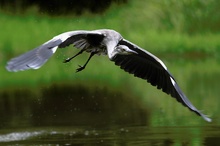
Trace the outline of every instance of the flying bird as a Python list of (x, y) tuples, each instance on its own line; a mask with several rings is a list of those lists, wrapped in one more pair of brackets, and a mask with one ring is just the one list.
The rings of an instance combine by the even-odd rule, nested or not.
[(70, 61), (77, 56), (85, 52), (91, 53), (88, 59), (84, 65), (77, 68), (76, 72), (82, 71), (86, 66), (91, 58), (95, 55), (108, 55), (108, 58), (112, 61), (118, 66), (125, 71), (135, 76), (145, 80), (151, 84), (159, 89), (175, 98), (176, 100), (184, 105), (208, 122), (211, 122), (211, 119), (199, 111), (189, 100), (186, 96), (181, 90), (176, 81), (167, 68), (163, 62), (156, 56), (123, 38), (120, 33), (116, 32), (115, 30), (105, 29), (100, 29), (91, 31), (83, 30), (71, 31), (63, 33), (54, 37), (50, 40), (30, 51), (12, 59), (7, 63), (6, 68), (9, 71), (14, 72), (26, 70), (31, 69), (37, 69), (44, 65), (51, 56), (56, 52), (57, 48), (64, 48), (71, 45), (80, 50), (77, 54), (71, 57), (64, 60), (65, 63)]

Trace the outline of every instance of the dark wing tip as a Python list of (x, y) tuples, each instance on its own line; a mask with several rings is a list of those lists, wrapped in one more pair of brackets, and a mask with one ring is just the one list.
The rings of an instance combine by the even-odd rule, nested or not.
[(189, 100), (186, 96), (181, 90), (177, 83), (176, 82), (173, 78), (174, 77), (170, 77), (171, 82), (172, 82), (174, 89), (175, 87), (176, 94), (174, 95), (170, 95), (176, 98), (177, 96), (182, 100), (178, 102), (180, 102), (185, 106), (189, 108), (190, 110), (194, 112), (198, 115), (200, 116), (205, 120), (209, 122), (213, 121), (211, 120), (213, 119), (209, 118), (197, 109)]
[(142, 49), (126, 40), (121, 40), (118, 45), (125, 45), (129, 47), (129, 49), (131, 49), (138, 53), (139, 54), (127, 55), (122, 55), (118, 54), (111, 60), (114, 61), (116, 65), (120, 66), (120, 68), (125, 70), (125, 71), (130, 73), (137, 77), (147, 80), (151, 85), (156, 86), (164, 92), (171, 95), (173, 97), (179, 102), (181, 103), (195, 113), (200, 116), (205, 120), (211, 123), (211, 119), (209, 118), (194, 107), (193, 105), (184, 94), (180, 89), (175, 80), (168, 70), (167, 68), (161, 60), (152, 54)]

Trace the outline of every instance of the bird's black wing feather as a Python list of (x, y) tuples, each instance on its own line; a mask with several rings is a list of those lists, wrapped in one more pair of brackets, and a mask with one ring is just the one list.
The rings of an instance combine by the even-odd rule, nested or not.
[(117, 44), (120, 45), (124, 45), (128, 47), (130, 49), (138, 53), (136, 54), (124, 55), (118, 54), (111, 60), (114, 61), (116, 65), (120, 66), (120, 68), (132, 74), (135, 76), (146, 80), (154, 86), (157, 86), (158, 89), (162, 89), (162, 91), (166, 93), (171, 95), (172, 97), (176, 98), (177, 101), (181, 103), (192, 111), (201, 116), (207, 121), (211, 121), (211, 120), (194, 107), (192, 104), (184, 94), (181, 90), (174, 78), (170, 73), (167, 68), (161, 60), (149, 52), (146, 52), (148, 51), (142, 49), (134, 44), (124, 39), (123, 39)]
[(101, 41), (103, 40), (104, 36), (103, 34), (95, 33), (89, 32), (91, 33), (81, 33), (71, 36), (64, 41), (60, 44), (59, 43), (59, 48), (63, 48), (72, 44), (77, 48), (85, 49), (89, 47), (95, 47), (99, 46)]

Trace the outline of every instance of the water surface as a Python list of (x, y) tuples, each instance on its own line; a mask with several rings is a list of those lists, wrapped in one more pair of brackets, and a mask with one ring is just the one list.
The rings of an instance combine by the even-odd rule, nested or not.
[(155, 88), (153, 88), (145, 82), (137, 80), (124, 81), (128, 87), (134, 87), (126, 91), (116, 90), (107, 85), (101, 86), (94, 84), (92, 87), (85, 84), (63, 83), (51, 83), (50, 85), (33, 88), (23, 87), (19, 87), (12, 89), (5, 89), (0, 92), (0, 145), (86, 145), (99, 145), (130, 146), (137, 145), (141, 146), (150, 145), (173, 146), (182, 145), (186, 146), (197, 145), (212, 146), (219, 145), (220, 139), (219, 97), (220, 93), (219, 86), (220, 74), (220, 70), (216, 61), (200, 61), (192, 63), (186, 63), (178, 62), (171, 66), (177, 66), (170, 69), (178, 80), (181, 87), (188, 96), (194, 105), (199, 109), (205, 109), (204, 113), (211, 113), (212, 123), (208, 123), (201, 118), (184, 107), (175, 100)]
[(105, 145), (129, 146), (136, 145), (140, 146), (149, 145), (153, 145), (157, 146), (159, 145), (163, 146), (182, 145), (187, 146), (196, 145), (200, 146), (205, 145), (215, 146), (219, 145), (220, 139), (220, 134), (218, 126), (214, 127), (213, 126), (209, 127), (158, 127), (136, 126), (129, 127), (127, 126), (120, 126), (104, 128), (86, 127), (59, 127), (40, 127), (32, 129), (24, 130), (18, 130), (4, 131), (0, 136), (0, 140), (1, 144), (14, 145), (18, 144), (25, 145), (33, 144), (42, 145), (48, 145), (52, 144), (57, 145)]

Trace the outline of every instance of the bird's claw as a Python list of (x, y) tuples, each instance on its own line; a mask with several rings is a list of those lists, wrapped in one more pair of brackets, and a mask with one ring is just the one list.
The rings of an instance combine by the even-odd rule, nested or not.
[(80, 65), (77, 65), (80, 67), (76, 69), (76, 72), (79, 72), (83, 70), (84, 68), (85, 70), (85, 67)]
[(68, 58), (64, 60), (63, 63), (66, 63), (70, 61), (70, 58)]

